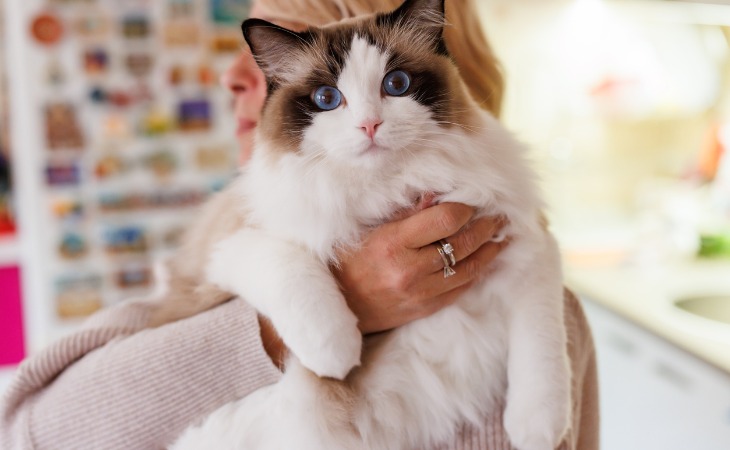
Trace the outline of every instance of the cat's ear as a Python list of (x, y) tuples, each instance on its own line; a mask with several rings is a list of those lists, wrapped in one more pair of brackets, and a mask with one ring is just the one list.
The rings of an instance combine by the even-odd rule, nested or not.
[(257, 63), (269, 80), (276, 80), (286, 77), (287, 73), (291, 72), (296, 68), (296, 64), (303, 49), (311, 43), (311, 33), (298, 33), (261, 19), (248, 19), (242, 23), (243, 34)]
[(406, 0), (399, 8), (383, 17), (387, 23), (398, 26), (416, 30), (439, 52), (446, 54), (446, 47), (443, 38), (443, 30), (445, 23), (445, 0)]

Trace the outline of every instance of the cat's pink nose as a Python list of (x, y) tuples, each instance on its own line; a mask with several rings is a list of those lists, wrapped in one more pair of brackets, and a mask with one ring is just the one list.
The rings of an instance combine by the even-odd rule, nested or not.
[(360, 128), (372, 140), (378, 128), (383, 122), (381, 119), (367, 119), (361, 123)]

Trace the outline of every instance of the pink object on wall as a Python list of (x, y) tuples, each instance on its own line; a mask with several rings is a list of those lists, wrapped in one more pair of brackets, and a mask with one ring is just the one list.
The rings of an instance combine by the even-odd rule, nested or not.
[(25, 350), (22, 320), (22, 308), (20, 286), (20, 272), (18, 267), (0, 267), (0, 344), (0, 366), (5, 365), (15, 364), (21, 361), (25, 355)]

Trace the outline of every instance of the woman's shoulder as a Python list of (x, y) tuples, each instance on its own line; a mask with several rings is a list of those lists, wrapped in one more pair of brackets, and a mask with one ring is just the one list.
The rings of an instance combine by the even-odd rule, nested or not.
[(568, 338), (568, 352), (572, 360), (580, 360), (592, 356), (595, 351), (589, 323), (584, 311), (580, 300), (573, 292), (566, 288), (564, 291), (564, 321)]

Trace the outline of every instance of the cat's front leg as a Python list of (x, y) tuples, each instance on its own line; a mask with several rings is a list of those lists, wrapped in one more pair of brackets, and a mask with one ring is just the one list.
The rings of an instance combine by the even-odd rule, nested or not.
[(360, 363), (362, 336), (357, 326), (357, 318), (350, 310), (329, 268), (310, 251), (296, 244), (276, 238), (260, 230), (252, 229), (243, 229), (218, 243), (213, 249), (206, 270), (206, 275), (209, 281), (242, 297), (264, 315), (269, 318), (286, 345), (304, 365), (318, 375), (343, 379), (351, 369)]
[[(508, 381), (507, 402), (504, 417), (504, 424), (513, 446), (519, 450), (555, 450), (562, 439), (569, 425), (571, 410), (571, 376), (566, 344), (567, 340), (563, 315), (563, 290), (559, 255), (550, 237), (549, 242), (537, 251), (539, 264), (533, 264), (530, 271), (513, 282), (511, 318), (509, 324)], [(525, 254), (529, 249), (511, 248), (514, 252)]]

